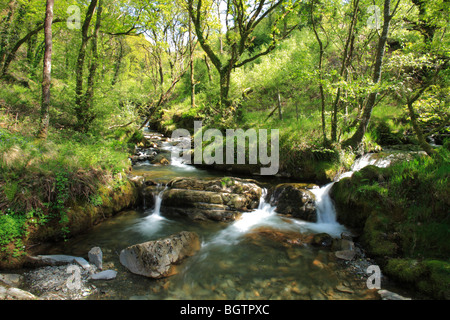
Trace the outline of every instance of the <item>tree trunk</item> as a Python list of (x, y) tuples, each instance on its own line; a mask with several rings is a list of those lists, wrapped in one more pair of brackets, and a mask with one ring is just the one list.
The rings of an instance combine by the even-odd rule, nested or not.
[(52, 27), (54, 0), (47, 0), (46, 9), (45, 21), (44, 25), (45, 41), (45, 49), (43, 67), (42, 95), (41, 114), (41, 118), (40, 129), (38, 135), (39, 138), (43, 139), (47, 138), (49, 122), (50, 93), (51, 77), (51, 68), (52, 46)]
[(282, 114), (281, 103), (281, 99), (279, 91), (277, 93), (277, 100), (278, 108), (279, 116), (279, 120), (282, 120)]
[(191, 29), (192, 20), (190, 16), (189, 19), (189, 40), (190, 60), (190, 76), (191, 96), (191, 108), (195, 108), (195, 87), (194, 70), (193, 51), (193, 47), (192, 28)]
[(204, 61), (207, 68), (208, 78), (210, 83), (212, 82), (211, 69), (209, 64), (207, 55), (204, 56)]
[(102, 1), (104, 0), (99, 0), (98, 3), (96, 24), (95, 25), (95, 29), (91, 39), (92, 39), (92, 59), (91, 64), (89, 69), (89, 73), (87, 81), (87, 86), (84, 101), (84, 112), (88, 117), (83, 120), (84, 122), (82, 126), (86, 131), (94, 117), (92, 114), (92, 103), (94, 96), (95, 77), (98, 66), (98, 40), (99, 32), (101, 24), (102, 6)]
[[(348, 146), (356, 150), (362, 142), (364, 135), (365, 135), (378, 94), (378, 90), (376, 89), (370, 93), (366, 104), (363, 108), (361, 118), (358, 126), (356, 131), (352, 137), (342, 143), (343, 146)], [(378, 43), (373, 78), (373, 84), (376, 85), (380, 82), (381, 78), (383, 60), (390, 24), (391, 19), (392, 21), (393, 13), (391, 16), (390, 9), (390, 0), (384, 0), (384, 20), (382, 32), (381, 36)]]
[(421, 130), (417, 121), (417, 117), (414, 111), (413, 105), (413, 101), (412, 101), (408, 99), (407, 104), (408, 109), (411, 120), (411, 123), (418, 139), (419, 144), (426, 153), (430, 156), (436, 153), (434, 149), (428, 144)]
[(116, 86), (115, 85), (117, 82), (119, 75), (123, 57), (123, 45), (122, 40), (119, 36), (119, 43), (120, 47), (119, 49), (119, 53), (115, 67), (115, 70), (114, 75), (112, 81), (112, 86)]
[[(318, 66), (319, 76), (319, 88), (321, 100), (321, 110), (322, 130), (323, 142), (325, 146), (327, 140), (326, 135), (326, 131), (325, 108), (325, 98), (322, 81), (323, 77), (322, 72), (322, 66), (324, 50), (322, 41), (321, 40), (317, 31), (316, 25), (314, 20), (313, 11), (313, 7), (311, 7), (311, 17), (313, 29), (316, 39), (319, 45), (319, 62)], [(298, 119), (298, 114), (297, 116), (297, 121)]]
[(98, 0), (91, 0), (82, 28), (82, 39), (80, 47), (78, 54), (77, 63), (75, 73), (76, 73), (75, 104), (75, 109), (77, 120), (77, 130), (82, 130), (84, 121), (87, 115), (85, 113), (83, 90), (83, 79), (84, 73), (83, 71), (85, 62), (86, 50), (89, 38), (88, 36), (88, 32), (95, 8), (97, 5)]
[(226, 108), (230, 106), (230, 102), (228, 98), (229, 93), (230, 79), (230, 72), (228, 67), (225, 67), (220, 70), (220, 96), (221, 106)]
[[(353, 34), (354, 30), (357, 20), (357, 14), (359, 11), (359, 0), (355, 0), (353, 11), (351, 24), (350, 24), (347, 38), (344, 50), (341, 67), (340, 74), (340, 78), (344, 75), (346, 69), (349, 63), (351, 56), (352, 48), (353, 42), (352, 40), (354, 36)], [(340, 104), (341, 104), (340, 95), (341, 97), (341, 88), (339, 87), (337, 91), (336, 97), (333, 106), (333, 112), (331, 126), (331, 140), (336, 143), (337, 140), (337, 116)]]

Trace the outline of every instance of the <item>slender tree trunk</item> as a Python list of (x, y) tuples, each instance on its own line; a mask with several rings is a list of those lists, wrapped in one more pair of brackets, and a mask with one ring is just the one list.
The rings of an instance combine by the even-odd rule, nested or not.
[(77, 63), (75, 73), (76, 73), (75, 104), (75, 111), (77, 119), (77, 130), (83, 130), (83, 124), (86, 117), (83, 90), (83, 82), (85, 58), (86, 54), (86, 50), (89, 38), (88, 33), (89, 28), (93, 15), (96, 5), (97, 7), (98, 0), (91, 0), (85, 19), (83, 23), (81, 32), (82, 38), (80, 48), (78, 54)]
[[(378, 43), (373, 78), (373, 84), (376, 85), (380, 82), (381, 78), (383, 60), (390, 24), (393, 14), (391, 16), (390, 10), (391, 0), (384, 0), (384, 21), (381, 36)], [(366, 104), (363, 108), (360, 121), (356, 131), (349, 139), (343, 142), (343, 146), (349, 146), (356, 150), (361, 143), (368, 126), (378, 93), (377, 88), (374, 91), (370, 93)], [(397, 3), (398, 6), (400, 0)]]
[(120, 47), (119, 49), (119, 53), (115, 67), (115, 70), (114, 75), (112, 81), (112, 86), (116, 86), (115, 85), (117, 82), (119, 75), (123, 57), (123, 45), (122, 40), (119, 36), (119, 43)]
[(41, 118), (40, 129), (38, 135), (39, 138), (43, 139), (47, 138), (49, 122), (50, 93), (51, 77), (51, 69), (52, 47), (52, 27), (54, 0), (47, 0), (46, 9), (45, 21), (44, 25), (45, 41), (45, 49), (43, 67), (42, 95), (41, 114)]
[(281, 103), (281, 99), (279, 91), (277, 93), (277, 102), (278, 106), (279, 120), (282, 120), (282, 111), (281, 106), (282, 108)]
[(318, 66), (319, 78), (319, 88), (321, 100), (321, 113), (322, 127), (323, 143), (326, 144), (327, 139), (326, 135), (326, 131), (325, 108), (325, 98), (322, 81), (323, 77), (322, 65), (323, 61), (323, 56), (324, 52), (323, 43), (317, 31), (317, 30), (313, 14), (313, 5), (311, 8), (311, 15), (313, 30), (317, 41), (319, 45), (319, 62)]
[[(345, 71), (348, 66), (351, 55), (348, 53), (352, 51), (351, 48), (353, 36), (354, 29), (357, 21), (357, 14), (359, 11), (359, 0), (355, 0), (354, 5), (351, 23), (349, 27), (348, 34), (344, 50), (341, 67), (340, 73), (340, 77), (344, 76)], [(335, 143), (337, 140), (337, 116), (341, 100), (340, 99), (341, 93), (341, 89), (339, 86), (333, 105), (333, 112), (331, 126), (331, 140)]]
[(89, 73), (87, 81), (87, 86), (84, 101), (85, 114), (89, 117), (84, 119), (84, 130), (86, 130), (94, 117), (91, 113), (93, 99), (94, 97), (94, 93), (95, 79), (97, 71), (98, 65), (98, 40), (99, 32), (101, 24), (102, 8), (102, 4), (103, 0), (99, 0), (98, 2), (96, 23), (94, 32), (91, 39), (92, 41), (92, 59), (91, 64), (89, 69)]
[(191, 108), (195, 108), (195, 88), (194, 69), (193, 50), (192, 25), (191, 27), (191, 23), (192, 24), (191, 18), (189, 15), (189, 40), (190, 60), (190, 76), (191, 96)]
[(230, 106), (230, 102), (228, 98), (229, 93), (230, 79), (230, 71), (228, 67), (225, 67), (220, 70), (220, 99), (222, 107), (228, 107)]
[(204, 61), (207, 68), (207, 70), (209, 82), (212, 82), (211, 68), (209, 64), (207, 55), (204, 56)]
[(7, 15), (3, 18), (1, 22), (1, 26), (2, 30), (0, 34), (0, 65), (3, 65), (3, 63), (6, 57), (7, 52), (7, 48), (9, 45), (9, 37), (14, 14), (17, 5), (17, 1), (11, 1), (8, 6), (9, 8)]

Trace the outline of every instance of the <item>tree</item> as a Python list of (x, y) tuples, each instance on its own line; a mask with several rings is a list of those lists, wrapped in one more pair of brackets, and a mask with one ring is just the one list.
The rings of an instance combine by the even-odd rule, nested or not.
[(391, 21), (397, 10), (400, 0), (398, 0), (394, 9), (391, 14), (391, 0), (385, 0), (384, 3), (383, 16), (384, 20), (381, 35), (378, 41), (374, 68), (372, 81), (374, 88), (369, 95), (366, 103), (363, 108), (356, 131), (351, 137), (342, 143), (343, 146), (355, 149), (361, 144), (371, 118), (372, 111), (378, 95), (378, 90), (377, 85), (380, 85), (384, 55)]
[(47, 137), (49, 122), (50, 93), (51, 77), (51, 69), (52, 47), (52, 28), (53, 14), (54, 0), (47, 0), (46, 8), (46, 12), (44, 25), (45, 41), (45, 48), (43, 68), (42, 92), (41, 113), (41, 120), (40, 129), (38, 135), (41, 139), (46, 139)]
[[(189, 29), (189, 18), (186, 13), (175, 3), (167, 3), (161, 2), (145, 9), (149, 22), (145, 27), (147, 37), (150, 41), (149, 45), (144, 47), (147, 50), (152, 71), (151, 77), (153, 81), (155, 95), (151, 95), (147, 113), (147, 119), (140, 125), (141, 129), (151, 118), (169, 99), (173, 93), (174, 88), (186, 72), (190, 65), (192, 78), (193, 74), (193, 55), (196, 45)], [(193, 96), (194, 92), (191, 90), (191, 103), (194, 103)], [(190, 89), (193, 90), (193, 82)], [(165, 76), (168, 72), (169, 76)], [(167, 73), (167, 66), (169, 70)]]
[(316, 4), (313, 2), (310, 7), (310, 15), (313, 31), (319, 46), (319, 60), (318, 64), (319, 82), (319, 88), (321, 100), (321, 110), (322, 132), (324, 146), (327, 142), (326, 127), (325, 110), (325, 106), (326, 106), (324, 90), (323, 85), (323, 58), (324, 52), (329, 43), (328, 40), (325, 45), (324, 45), (319, 33), (316, 20), (314, 16), (314, 8)]
[[(209, 38), (209, 30), (210, 16), (214, 10), (212, 1), (204, 0), (186, 0), (189, 14), (193, 22), (195, 32), (202, 48), (206, 53), (219, 74), (220, 84), (220, 99), (222, 107), (228, 107), (232, 104), (229, 100), (230, 76), (233, 69), (241, 67), (250, 62), (274, 50), (278, 41), (285, 38), (295, 29), (297, 25), (292, 26), (283, 33), (280, 32), (277, 27), (278, 22), (284, 21), (289, 13), (293, 12), (293, 7), (297, 5), (298, 1), (294, 1), (294, 5), (290, 4), (284, 0), (277, 0), (273, 1), (265, 0), (261, 0), (250, 2), (246, 2), (242, 0), (228, 0), (225, 2), (226, 6), (226, 13), (224, 18), (226, 30), (225, 35), (226, 45), (228, 49), (227, 57), (223, 57), (220, 52), (216, 52)], [(249, 50), (252, 46), (253, 36), (253, 32), (263, 19), (274, 13), (279, 7), (285, 7), (284, 13), (272, 22), (272, 41), (266, 49), (258, 53), (251, 55)]]
[[(41, 16), (29, 12), (31, 7), (40, 5), (32, 2), (26, 4), (16, 1), (11, 1), (8, 5), (7, 12), (1, 23), (2, 31), (0, 35), (0, 78), (8, 80), (17, 80), (8, 73), (10, 65), (14, 60), (18, 51), (24, 44), (28, 42), (40, 32), (45, 27)], [(56, 19), (52, 19), (52, 23), (56, 23), (64, 21), (61, 17)], [(26, 29), (24, 34), (22, 29)], [(23, 85), (28, 85), (24, 81)]]
[(90, 36), (88, 35), (90, 24), (94, 15), (94, 11), (97, 5), (98, 0), (91, 0), (86, 15), (85, 19), (82, 25), (81, 32), (81, 44), (79, 48), (77, 61), (75, 73), (76, 77), (75, 102), (75, 111), (77, 119), (77, 129), (81, 131), (85, 131), (90, 123), (94, 118), (94, 116), (89, 108), (89, 104), (86, 100), (86, 97), (83, 93), (84, 71), (85, 60), (86, 54), (86, 50)]

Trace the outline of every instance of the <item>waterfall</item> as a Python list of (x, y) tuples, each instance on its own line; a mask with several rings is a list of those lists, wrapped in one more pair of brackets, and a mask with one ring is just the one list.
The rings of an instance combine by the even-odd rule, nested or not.
[(140, 221), (138, 225), (138, 229), (142, 232), (146, 234), (153, 233), (157, 231), (161, 228), (163, 223), (169, 221), (165, 217), (161, 216), (160, 210), (162, 201), (163, 194), (167, 188), (166, 185), (161, 191), (162, 185), (158, 183), (154, 197), (155, 199), (155, 203), (154, 207), (151, 211), (145, 218)]
[(343, 178), (352, 176), (354, 172), (358, 171), (369, 165), (374, 165), (380, 167), (387, 167), (390, 163), (390, 159), (380, 159), (374, 154), (370, 153), (362, 156), (356, 160), (352, 166), (351, 170), (340, 175), (332, 182), (320, 188), (311, 190), (314, 194), (316, 198), (317, 224), (317, 227), (328, 231), (331, 235), (339, 235), (345, 228), (337, 222), (335, 207), (330, 196), (330, 191), (335, 182), (337, 182)]
[(261, 226), (270, 226), (278, 228), (292, 228), (292, 226), (281, 219), (275, 212), (276, 207), (271, 206), (265, 199), (267, 192), (264, 188), (259, 203), (258, 208), (252, 211), (243, 213), (242, 216), (220, 232), (213, 238), (202, 245), (205, 247), (211, 244), (226, 244), (224, 245), (236, 244), (240, 241), (240, 237), (255, 228)]

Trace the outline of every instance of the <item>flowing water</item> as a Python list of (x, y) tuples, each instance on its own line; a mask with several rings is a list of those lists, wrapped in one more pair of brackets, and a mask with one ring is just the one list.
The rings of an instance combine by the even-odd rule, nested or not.
[[(375, 294), (366, 288), (365, 279), (357, 279), (354, 274), (349, 274), (329, 250), (285, 241), (275, 241), (273, 237), (264, 236), (264, 231), (276, 237), (285, 234), (304, 235), (325, 232), (337, 238), (345, 228), (337, 222), (333, 204), (329, 196), (329, 191), (333, 183), (312, 190), (316, 196), (317, 214), (317, 222), (313, 223), (284, 217), (277, 215), (274, 208), (266, 201), (264, 192), (257, 209), (244, 213), (240, 219), (231, 223), (211, 222), (195, 222), (183, 217), (166, 217), (160, 213), (162, 197), (165, 190), (164, 182), (178, 176), (203, 178), (224, 176), (224, 174), (200, 169), (178, 162), (173, 162), (169, 165), (161, 166), (146, 163), (134, 166), (134, 174), (148, 175), (152, 180), (162, 182), (154, 192), (155, 202), (154, 206), (145, 210), (133, 210), (125, 211), (97, 226), (88, 233), (64, 243), (63, 247), (55, 249), (53, 253), (60, 253), (83, 256), (94, 246), (100, 246), (103, 252), (104, 269), (114, 269), (118, 271), (118, 277), (112, 281), (95, 282), (98, 292), (90, 296), (91, 299), (373, 299)], [(201, 249), (193, 256), (188, 258), (177, 267), (177, 274), (165, 279), (155, 280), (132, 274), (120, 264), (118, 256), (121, 250), (128, 246), (168, 236), (184, 230), (197, 232), (201, 240)], [(353, 171), (359, 170), (362, 166), (374, 163), (368, 157), (356, 162)], [(162, 148), (169, 153), (178, 147), (168, 141), (162, 143)]]

